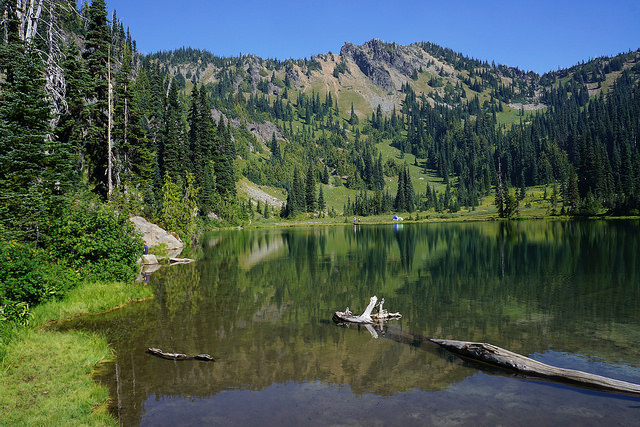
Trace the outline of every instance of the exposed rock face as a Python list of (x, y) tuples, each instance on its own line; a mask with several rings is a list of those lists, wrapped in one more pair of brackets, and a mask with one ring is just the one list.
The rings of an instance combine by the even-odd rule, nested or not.
[(345, 43), (341, 50), (341, 54), (344, 58), (354, 61), (365, 75), (372, 79), (375, 84), (388, 91), (396, 89), (389, 70), (395, 71), (405, 76), (410, 77), (417, 69), (412, 59), (408, 53), (402, 51), (402, 47), (394, 44), (389, 44), (376, 40), (371, 40), (360, 46), (356, 46), (350, 43)]
[(289, 79), (290, 79), (294, 86), (298, 87), (300, 78), (298, 74), (294, 68), (292, 63), (290, 62), (286, 62), (285, 65), (285, 71)]
[(341, 49), (341, 54), (345, 59), (349, 59), (356, 63), (362, 72), (376, 84), (386, 91), (391, 91), (395, 89), (390, 73), (379, 63), (378, 63), (365, 51), (364, 46), (356, 46), (350, 43), (346, 43)]
[(144, 242), (147, 246), (151, 247), (163, 244), (167, 244), (167, 249), (171, 251), (180, 250), (185, 246), (180, 240), (156, 225), (139, 216), (135, 216), (130, 218), (136, 229), (142, 233)]

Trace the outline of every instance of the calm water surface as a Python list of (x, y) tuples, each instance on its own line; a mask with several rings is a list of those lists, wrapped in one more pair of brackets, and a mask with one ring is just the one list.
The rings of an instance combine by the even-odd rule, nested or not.
[[(325, 426), (446, 425), (639, 425), (640, 398), (589, 390), (510, 374), (463, 360), (429, 343), (398, 338), (402, 334), (488, 342), (551, 364), (640, 383), (640, 222), (619, 222), (539, 222), (361, 226), (220, 232), (204, 236), (197, 263), (161, 269), (150, 277), (155, 299), (106, 314), (82, 318), (73, 327), (103, 331), (117, 351), (117, 360), (104, 366), (97, 378), (111, 388), (111, 409), (123, 425), (183, 426), (196, 425)], [(350, 307), (353, 312), (362, 312), (372, 295), (385, 298), (385, 308), (404, 314), (376, 338), (364, 328), (336, 326), (331, 320), (332, 312)], [(217, 356), (216, 363), (165, 360), (144, 353), (148, 346), (171, 352), (208, 353)]]

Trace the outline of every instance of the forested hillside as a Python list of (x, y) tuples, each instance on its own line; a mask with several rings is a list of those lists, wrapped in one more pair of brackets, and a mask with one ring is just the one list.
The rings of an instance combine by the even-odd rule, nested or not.
[[(0, 107), (2, 206), (0, 214), (3, 235), (36, 242), (54, 209), (53, 202), (80, 193), (90, 193), (124, 211), (142, 214), (186, 236), (194, 234), (197, 220), (210, 220), (236, 224), (255, 216), (359, 215), (414, 211), (455, 212), (462, 208), (474, 209), (486, 196), (496, 197), (497, 214), (508, 217), (515, 212), (513, 204), (532, 186), (548, 186), (555, 198), (548, 212), (572, 214), (637, 213), (640, 184), (640, 152), (637, 142), (640, 129), (640, 52), (628, 52), (612, 58), (601, 58), (542, 75), (476, 59), (425, 41), (406, 46), (372, 40), (360, 46), (346, 43), (339, 54), (329, 53), (303, 59), (276, 60), (247, 55), (223, 58), (193, 47), (141, 56), (129, 31), (115, 14), (108, 16), (104, 0), (85, 1), (80, 8), (65, 0), (36, 0), (20, 2), (6, 0), (1, 3), (3, 12), (2, 73)], [(274, 197), (248, 200), (257, 185)], [(37, 16), (26, 9), (33, 6)]]
[[(349, 198), (334, 205), (346, 215), (363, 215), (412, 210), (456, 211), (462, 207), (474, 208), (484, 196), (496, 194), (499, 215), (511, 216), (514, 206), (530, 186), (548, 186), (555, 200), (549, 203), (551, 214), (637, 213), (640, 184), (640, 157), (637, 143), (640, 121), (639, 80), (640, 76), (639, 51), (621, 54), (613, 58), (601, 58), (541, 76), (514, 68), (480, 61), (427, 42), (403, 46), (372, 40), (359, 47), (346, 43), (339, 55), (331, 53), (302, 60), (264, 60), (251, 55), (234, 58), (219, 58), (207, 52), (188, 48), (150, 55), (145, 59), (150, 67), (160, 67), (174, 77), (186, 99), (193, 89), (205, 94), (216, 115), (228, 117), (243, 133), (234, 137), (239, 156), (236, 160), (241, 174), (257, 184), (284, 188), (289, 200), (282, 214), (291, 216), (300, 211), (321, 212), (316, 203), (319, 190)], [(425, 177), (426, 186), (415, 185), (416, 170)], [(263, 128), (274, 130), (269, 140)], [(518, 195), (509, 192), (508, 188), (518, 188)], [(244, 128), (253, 130), (255, 140)], [(350, 191), (336, 191), (343, 186)]]

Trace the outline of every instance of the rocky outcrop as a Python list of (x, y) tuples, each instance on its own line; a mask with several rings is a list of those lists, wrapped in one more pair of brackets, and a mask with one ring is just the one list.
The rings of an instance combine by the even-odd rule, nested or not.
[(183, 242), (180, 239), (164, 230), (159, 226), (148, 221), (142, 217), (138, 216), (134, 216), (130, 218), (130, 220), (138, 231), (142, 233), (144, 242), (147, 246), (152, 247), (164, 244), (169, 251), (181, 251), (184, 246)]
[(294, 68), (293, 64), (290, 60), (285, 63), (285, 72), (288, 77), (294, 86), (296, 87), (298, 86), (300, 82), (300, 78), (298, 73)]
[(367, 77), (368, 77), (377, 85), (387, 91), (391, 91), (395, 89), (390, 73), (381, 64), (376, 62), (363, 48), (363, 46), (356, 46), (350, 43), (346, 43), (341, 50), (341, 55), (346, 59), (353, 61)]
[(409, 77), (417, 70), (416, 65), (409, 54), (403, 51), (402, 47), (395, 44), (389, 44), (375, 39), (367, 42), (360, 46), (357, 46), (350, 43), (345, 43), (341, 50), (341, 54), (343, 58), (348, 59), (356, 63), (362, 72), (368, 77), (377, 85), (387, 91), (391, 91), (396, 89), (392, 79), (390, 70)]

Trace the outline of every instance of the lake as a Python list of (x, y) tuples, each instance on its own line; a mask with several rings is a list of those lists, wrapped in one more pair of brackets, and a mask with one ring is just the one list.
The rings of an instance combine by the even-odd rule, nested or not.
[[(194, 263), (163, 268), (149, 277), (156, 298), (105, 314), (77, 319), (72, 327), (104, 333), (117, 352), (116, 360), (101, 367), (96, 379), (110, 387), (111, 410), (123, 425), (183, 426), (196, 425), (324, 426), (441, 425), (637, 425), (640, 415), (640, 398), (591, 390), (517, 375), (461, 359), (431, 343), (398, 338), (404, 334), (491, 343), (549, 364), (640, 383), (640, 221), (547, 222), (547, 221), (372, 225), (220, 231), (203, 236)], [(387, 321), (387, 329), (372, 333), (365, 328), (336, 326), (331, 320), (333, 312), (349, 307), (355, 314), (362, 313), (372, 295), (385, 299), (384, 308), (402, 313), (403, 319)], [(218, 359), (214, 362), (164, 360), (144, 352), (149, 347), (190, 354), (209, 353)]]

